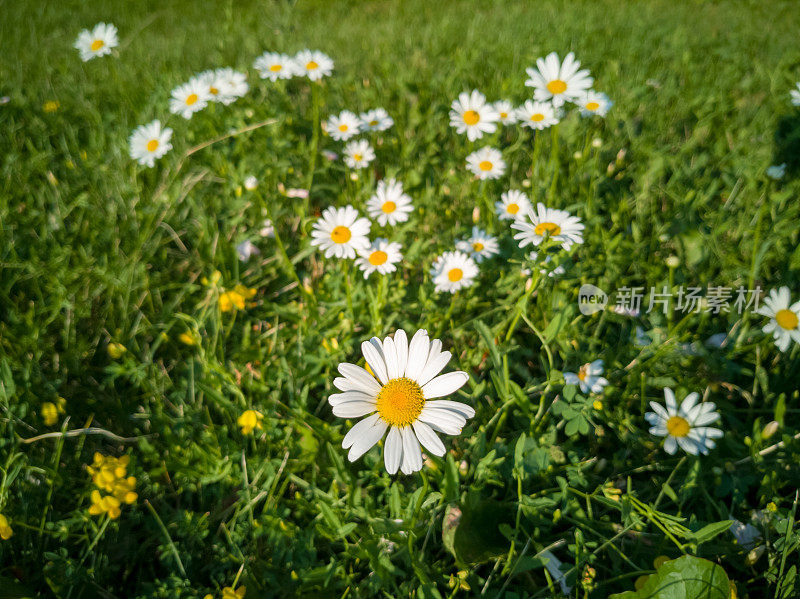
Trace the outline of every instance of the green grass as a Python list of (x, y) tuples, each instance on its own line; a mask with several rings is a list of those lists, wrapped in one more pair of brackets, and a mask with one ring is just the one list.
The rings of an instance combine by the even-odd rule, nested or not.
[[(215, 597), (236, 579), (250, 597), (295, 596), (346, 597), (558, 597), (559, 588), (537, 557), (548, 547), (569, 569), (573, 596), (602, 597), (632, 589), (637, 577), (654, 573), (653, 559), (693, 554), (720, 564), (743, 597), (791, 597), (798, 553), (794, 515), (797, 474), (800, 351), (777, 352), (758, 315), (700, 314), (669, 321), (657, 311), (632, 320), (609, 312), (585, 317), (577, 312), (578, 287), (589, 282), (609, 291), (625, 285), (662, 286), (669, 282), (668, 255), (680, 258), (673, 285), (782, 286), (800, 294), (799, 205), (800, 114), (790, 106), (788, 91), (800, 77), (799, 13), (794, 2), (255, 2), (0, 2), (0, 96), (11, 97), (0, 109), (0, 504), (15, 534), (0, 544), (0, 596), (76, 597)], [(454, 355), (450, 367), (469, 371), (470, 380), (457, 397), (478, 411), (460, 436), (444, 438), (449, 453), (413, 476), (388, 476), (378, 448), (351, 465), (340, 445), (348, 426), (326, 404), (339, 362), (358, 362), (363, 339), (425, 327)], [(549, 51), (574, 51), (615, 104), (604, 122), (568, 117), (560, 126), (560, 152), (554, 158), (548, 132), (533, 179), (530, 135), (504, 132), (472, 144), (448, 127), (448, 104), (462, 91), (478, 88), (491, 99), (527, 99), (524, 69)], [(309, 207), (278, 192), (306, 182), (312, 128), (310, 86), (304, 80), (276, 86), (258, 79), (250, 65), (266, 49), (293, 53), (307, 46), (330, 54), (337, 67), (321, 88), (322, 115), (384, 106), (397, 122), (376, 147), (378, 157), (361, 181), (349, 181), (343, 164), (318, 158)], [(404, 245), (404, 261), (379, 302), (377, 275), (366, 281), (310, 248), (310, 228), (322, 208), (350, 203), (360, 209), (382, 176), (398, 176), (415, 202), (413, 218), (387, 234)], [(482, 208), (527, 181), (529, 196), (581, 216), (588, 227), (562, 279), (543, 281), (525, 305), (520, 251), (506, 226)], [(649, 400), (662, 401), (662, 387), (705, 393), (719, 406), (725, 438), (701, 460), (667, 455), (642, 418)], [(479, 223), (501, 238), (502, 255), (482, 266), (478, 283), (454, 297), (434, 293), (428, 272), (432, 259), (470, 231), (476, 205)], [(166, 111), (170, 89), (202, 70), (224, 65), (248, 72), (252, 92), (229, 107), (213, 106), (186, 122)], [(92, 483), (86, 468), (95, 452), (129, 456), (139, 498), (110, 523), (88, 513)], [(152, 169), (138, 168), (127, 155), (131, 129), (156, 117), (174, 127), (173, 150)], [(766, 508), (763, 556), (750, 555), (722, 528), (700, 539), (689, 531)], [(599, 411), (564, 387), (561, 373), (603, 357), (609, 382)], [(119, 55), (82, 63), (72, 45), (80, 29), (112, 21), (120, 30)], [(481, 187), (464, 170), (465, 155), (486, 142), (502, 148), (510, 169), (504, 178)], [(218, 290), (202, 281), (218, 270), (226, 289), (240, 283), (258, 290), (251, 307), (230, 315), (218, 312)], [(268, 210), (293, 264), (283, 260), (274, 240), (257, 240), (263, 254), (244, 265), (236, 257), (235, 244), (256, 234)], [(249, 407), (265, 414), (263, 432), (243, 437), (236, 420)], [(45, 433), (95, 427), (129, 440), (94, 434), (24, 441)], [(197, 144), (265, 120), (268, 124), (180, 158)], [(67, 403), (57, 426), (44, 426), (41, 407), (62, 397)], [(763, 170), (781, 161), (790, 164), (785, 180), (768, 185)], [(720, 351), (703, 347), (709, 335), (733, 330), (731, 343)], [(573, 431), (563, 404), (592, 422), (585, 432)], [(654, 340), (644, 349), (633, 343), (638, 325)], [(257, 192), (241, 191), (250, 173), (261, 181)], [(199, 336), (196, 348), (178, 341), (184, 331)], [(761, 430), (774, 419), (780, 431), (767, 440)], [(518, 304), (526, 311), (506, 341)], [(321, 148), (339, 151), (343, 145), (323, 136)], [(462, 571), (470, 591), (450, 583)], [(589, 567), (596, 573), (584, 590), (580, 582)], [(314, 295), (300, 291), (294, 272)]]

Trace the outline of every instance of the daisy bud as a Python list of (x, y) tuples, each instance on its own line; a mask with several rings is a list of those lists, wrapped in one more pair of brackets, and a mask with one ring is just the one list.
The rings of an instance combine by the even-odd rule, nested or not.
[(774, 435), (777, 431), (779, 427), (779, 423), (773, 420), (767, 424), (764, 428), (762, 432), (762, 438), (767, 439)]
[(602, 139), (598, 138), (594, 138), (591, 143), (593, 148), (600, 148), (602, 145)]
[(575, 160), (579, 160), (581, 159), (583, 155), (581, 151), (576, 151), (575, 153), (574, 151), (573, 157)]
[(258, 184), (258, 180), (255, 176), (249, 175), (244, 181), (244, 186), (246, 190), (251, 191), (257, 188)]
[(746, 565), (751, 566), (755, 564), (765, 552), (765, 545), (760, 545), (749, 552), (745, 560)]
[(480, 216), (480, 210), (478, 206), (473, 207), (472, 216), (473, 223), (477, 224), (479, 220)]
[(666, 258), (665, 262), (668, 267), (673, 269), (678, 267), (680, 263), (680, 262), (678, 257), (674, 255), (670, 255), (670, 256)]

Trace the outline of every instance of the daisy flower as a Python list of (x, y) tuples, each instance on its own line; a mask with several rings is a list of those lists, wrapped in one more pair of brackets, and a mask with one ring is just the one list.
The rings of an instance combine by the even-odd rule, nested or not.
[(330, 57), (319, 51), (313, 51), (306, 49), (297, 53), (294, 58), (295, 69), (299, 75), (306, 76), (313, 81), (317, 81), (327, 76), (331, 75), (334, 65), (333, 61)]
[(269, 79), (274, 82), (280, 79), (288, 79), (294, 76), (297, 70), (297, 66), (293, 58), (285, 54), (272, 52), (265, 52), (254, 61), (253, 68), (257, 71), (262, 79)]
[(156, 160), (160, 158), (173, 148), (170, 142), (173, 131), (170, 127), (163, 129), (159, 120), (155, 120), (148, 124), (140, 126), (134, 130), (129, 139), (129, 152), (132, 159), (136, 160), (139, 164), (149, 167), (153, 167)]
[(413, 209), (411, 197), (404, 193), (402, 183), (392, 178), (379, 181), (375, 193), (367, 202), (367, 211), (370, 217), (376, 220), (380, 226), (384, 226), (388, 224), (393, 226), (401, 222), (407, 221), (410, 213)]
[(219, 102), (225, 105), (229, 105), (237, 99), (244, 96), (249, 90), (249, 86), (246, 80), (246, 75), (231, 68), (227, 67), (205, 72), (206, 80), (209, 86), (208, 93), (209, 91), (210, 100)]
[(567, 101), (574, 101), (581, 97), (585, 91), (592, 87), (593, 78), (589, 76), (589, 70), (580, 70), (580, 62), (575, 60), (574, 54), (570, 52), (561, 64), (557, 53), (553, 52), (546, 57), (537, 59), (537, 68), (527, 68), (526, 72), (530, 78), (524, 84), (535, 89), (534, 96), (536, 100), (543, 101), (551, 100), (555, 107), (560, 107)]
[(468, 255), (478, 264), (490, 257), (499, 253), (499, 245), (497, 239), (479, 228), (474, 226), (472, 229), (472, 234), (470, 238), (456, 242), (456, 249)]
[(450, 251), (444, 253), (436, 259), (431, 269), (431, 277), (435, 286), (435, 292), (448, 292), (453, 293), (472, 284), (478, 273), (478, 268), (474, 260), (468, 255), (460, 251)]
[(539, 202), (536, 211), (530, 210), (512, 223), (511, 227), (521, 232), (514, 235), (514, 239), (519, 241), (521, 249), (530, 244), (539, 246), (547, 234), (554, 241), (560, 243), (564, 250), (569, 250), (572, 245), (583, 243), (582, 233), (584, 226), (578, 218), (565, 211), (549, 208)]
[(473, 408), (460, 402), (438, 399), (454, 393), (468, 381), (468, 374), (460, 370), (439, 375), (450, 359), (450, 352), (441, 350), (443, 344), (438, 340), (430, 341), (426, 330), (417, 331), (409, 343), (405, 332), (401, 329), (382, 341), (376, 337), (362, 343), (362, 352), (371, 371), (349, 363), (339, 363), (338, 370), (342, 376), (335, 379), (332, 384), (342, 393), (334, 393), (328, 399), (335, 415), (342, 418), (363, 418), (352, 427), (341, 442), (344, 449), (349, 449), (348, 460), (354, 462), (382, 439), (388, 429), (384, 449), (384, 463), (388, 474), (395, 474), (398, 470), (408, 475), (422, 469), (423, 459), (420, 445), (433, 455), (443, 456), (447, 450), (435, 432), (458, 435), (468, 419), (476, 414)]
[(590, 90), (586, 90), (588, 91), (575, 102), (580, 108), (580, 114), (583, 116), (591, 116), (595, 115), (605, 117), (609, 109), (612, 107), (613, 103), (606, 94)]
[(118, 46), (117, 28), (112, 24), (98, 23), (91, 31), (87, 29), (80, 32), (74, 46), (79, 51), (81, 59), (85, 62), (93, 58), (107, 55), (111, 53), (112, 49)]
[(257, 255), (261, 254), (259, 248), (249, 240), (244, 240), (237, 245), (236, 248), (237, 255), (240, 261), (245, 262), (249, 260), (251, 256)]
[(311, 244), (323, 250), (326, 258), (334, 256), (338, 258), (355, 258), (357, 251), (369, 247), (367, 236), (370, 228), (370, 221), (360, 216), (352, 206), (348, 205), (343, 208), (328, 207), (322, 214), (321, 218), (317, 220), (313, 226)]
[(599, 394), (603, 392), (603, 388), (608, 384), (608, 380), (601, 376), (604, 371), (604, 364), (601, 358), (590, 363), (586, 363), (580, 367), (578, 373), (564, 372), (565, 385), (578, 385), (583, 393), (592, 393)]
[(517, 120), (525, 127), (537, 130), (542, 130), (558, 123), (559, 119), (554, 108), (552, 103), (528, 100), (516, 110)]
[(791, 103), (796, 106), (800, 106), (800, 82), (798, 82), (795, 89), (790, 90)]
[(385, 109), (381, 108), (376, 108), (363, 113), (359, 116), (361, 124), (361, 131), (383, 131), (388, 129), (393, 126), (394, 122)]
[(498, 115), (498, 120), (504, 125), (510, 125), (517, 122), (516, 112), (511, 102), (506, 100), (499, 100), (494, 103), (493, 106)]
[(769, 296), (764, 299), (764, 304), (756, 312), (771, 319), (762, 329), (764, 333), (772, 334), (776, 345), (780, 351), (785, 352), (793, 340), (800, 344), (800, 301), (791, 304), (790, 292), (788, 287), (784, 286), (777, 290), (771, 290)]
[(366, 140), (355, 140), (348, 143), (343, 150), (344, 160), (348, 167), (355, 169), (359, 169), (367, 167), (375, 158), (375, 153), (373, 149)]
[(664, 388), (666, 407), (651, 401), (650, 405), (654, 412), (647, 412), (644, 417), (651, 426), (649, 430), (650, 434), (665, 437), (664, 448), (667, 453), (674, 454), (679, 446), (690, 455), (706, 454), (715, 447), (715, 438), (720, 438), (724, 435), (720, 429), (705, 426), (720, 419), (720, 415), (715, 410), (716, 406), (713, 402), (697, 403), (700, 396), (697, 392), (690, 393), (678, 407), (674, 393), (670, 388)]
[(211, 97), (208, 84), (202, 77), (193, 77), (190, 81), (177, 87), (172, 90), (169, 106), (170, 112), (174, 114), (179, 114), (186, 119), (190, 119), (194, 113), (204, 108)]
[(363, 271), (365, 280), (374, 272), (384, 275), (396, 271), (396, 264), (402, 259), (402, 255), (400, 251), (401, 245), (395, 242), (390, 242), (386, 239), (382, 238), (378, 238), (372, 242), (368, 248), (359, 251), (359, 258), (356, 259), (356, 265)]
[(245, 178), (243, 183), (246, 190), (251, 191), (257, 188), (259, 183), (257, 178), (251, 174)]
[(492, 179), (496, 179), (500, 177), (505, 173), (506, 165), (499, 150), (489, 147), (484, 147), (467, 156), (467, 168), (481, 180)]
[(460, 94), (457, 100), (452, 102), (450, 114), (450, 124), (460, 134), (466, 133), (469, 140), (473, 141), (482, 137), (484, 133), (493, 133), (497, 127), (495, 123), (499, 120), (499, 116), (493, 105), (487, 103), (484, 95), (475, 89), (470, 93), (465, 92)]
[(498, 217), (503, 220), (514, 220), (526, 213), (532, 208), (530, 200), (525, 193), (517, 190), (510, 190), (501, 194), (501, 200), (495, 203), (496, 212)]
[(361, 121), (355, 113), (346, 110), (337, 115), (331, 115), (326, 122), (326, 129), (331, 138), (337, 141), (345, 141), (356, 135), (360, 132)]

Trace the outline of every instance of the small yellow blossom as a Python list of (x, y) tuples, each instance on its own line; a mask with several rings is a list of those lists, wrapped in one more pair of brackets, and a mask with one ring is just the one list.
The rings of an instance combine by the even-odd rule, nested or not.
[(46, 113), (52, 113), (58, 110), (60, 106), (60, 102), (53, 100), (49, 100), (51, 101), (46, 101), (43, 105), (43, 111)]
[(247, 410), (239, 416), (237, 423), (241, 428), (243, 434), (248, 435), (252, 433), (254, 429), (262, 429), (261, 419), (262, 421), (263, 416), (260, 412), (253, 410)]
[(242, 586), (235, 590), (231, 587), (224, 587), (222, 594), (222, 599), (240, 599), (245, 597), (246, 590), (246, 586)]
[(64, 398), (58, 397), (55, 403), (51, 402), (46, 402), (42, 404), (41, 411), (41, 415), (44, 422), (45, 426), (52, 426), (57, 423), (60, 415), (65, 413), (66, 400)]
[(235, 308), (240, 310), (245, 308), (245, 301), (255, 296), (256, 289), (246, 287), (240, 284), (231, 289), (221, 294), (219, 298), (219, 307), (222, 312), (227, 312), (231, 311)]
[(13, 531), (7, 519), (4, 515), (0, 514), (0, 539), (4, 540), (8, 540), (13, 535)]
[(127, 352), (127, 348), (123, 345), (115, 342), (112, 342), (108, 344), (107, 350), (110, 357), (115, 360), (120, 358), (123, 354)]
[[(89, 509), (90, 515), (100, 515), (106, 513), (113, 519), (117, 518), (120, 514), (120, 504), (132, 504), (138, 499), (138, 494), (134, 491), (136, 483), (136, 478), (132, 476), (127, 476), (127, 467), (130, 461), (129, 455), (118, 458), (95, 453), (92, 466), (86, 468), (92, 479), (93, 483), (98, 488), (92, 492), (91, 497), (92, 504)], [(99, 491), (104, 491), (111, 494), (103, 496)]]
[(183, 332), (178, 337), (181, 342), (188, 346), (193, 346), (197, 345), (197, 341), (195, 337), (192, 333), (188, 332)]
[(221, 279), (221, 273), (218, 269), (212, 273), (211, 277), (203, 277), (201, 280), (201, 284), (209, 286), (216, 286)]
[(603, 403), (599, 400), (595, 400), (593, 403), (593, 408), (597, 411), (602, 411), (603, 407)]
[(93, 490), (90, 497), (93, 504), (89, 508), (89, 513), (92, 515), (98, 515), (107, 514), (112, 519), (118, 518), (121, 512), (120, 507), (120, 502), (115, 496), (102, 496), (98, 490)]

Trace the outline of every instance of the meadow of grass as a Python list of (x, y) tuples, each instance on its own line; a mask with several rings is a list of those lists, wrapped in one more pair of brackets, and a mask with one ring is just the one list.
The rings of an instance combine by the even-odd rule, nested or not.
[[(0, 511), (13, 535), (0, 541), (0, 597), (217, 597), (246, 586), (246, 597), (558, 597), (566, 587), (577, 597), (794, 597), (800, 538), (796, 524), (800, 352), (796, 343), (782, 353), (761, 329), (766, 317), (750, 313), (579, 313), (578, 287), (587, 282), (609, 291), (625, 286), (786, 287), (800, 295), (798, 173), (800, 169), (800, 110), (790, 105), (788, 92), (800, 78), (799, 13), (795, 2), (542, 1), (536, 2), (180, 2), (13, 2), (0, 2), (0, 221)], [(454, 397), (477, 410), (460, 436), (445, 436), (446, 457), (430, 456), (418, 474), (389, 476), (378, 447), (351, 464), (340, 444), (349, 427), (327, 404), (339, 362), (361, 363), (362, 340), (426, 327), (453, 355), (449, 368), (466, 371), (471, 379)], [(615, 104), (606, 118), (580, 119), (574, 110), (558, 127), (558, 152), (547, 130), (536, 158), (529, 131), (509, 127), (473, 143), (450, 128), (447, 109), (460, 92), (479, 88), (491, 100), (527, 100), (525, 68), (550, 52), (574, 52)], [(415, 205), (409, 222), (375, 230), (404, 246), (397, 273), (365, 279), (347, 262), (326, 258), (310, 244), (310, 229), (325, 207), (351, 204), (362, 212), (379, 178), (400, 178)], [(341, 161), (312, 155), (315, 124), (309, 80), (263, 81), (251, 65), (264, 50), (293, 53), (304, 48), (320, 49), (335, 60), (335, 72), (318, 86), (321, 116), (384, 106), (395, 126), (371, 138), (378, 157), (355, 181)], [(538, 277), (534, 292), (511, 229), (486, 208), (511, 188), (579, 216), (587, 227), (561, 278)], [(668, 455), (643, 418), (649, 401), (662, 402), (665, 386), (684, 396), (693, 390), (717, 404), (724, 436), (707, 456)], [(434, 292), (429, 265), (477, 223), (500, 239), (501, 255), (482, 263), (476, 284), (454, 295)], [(248, 73), (250, 93), (230, 106), (212, 105), (188, 121), (167, 112), (170, 90), (199, 71), (226, 65)], [(90, 514), (94, 453), (125, 459), (137, 496), (115, 517)], [(157, 117), (174, 129), (173, 150), (148, 170), (127, 155), (132, 129)], [(115, 54), (83, 63), (72, 45), (80, 30), (102, 21), (116, 24), (121, 42)], [(465, 155), (486, 144), (501, 148), (509, 168), (504, 178), (479, 184), (464, 167)], [(609, 384), (601, 395), (580, 394), (561, 374), (602, 358)], [(242, 310), (220, 311), (219, 295), (239, 284), (257, 291)], [(749, 544), (728, 531), (733, 519), (756, 527), (761, 537)], [(248, 408), (262, 413), (261, 427), (246, 435), (237, 421)], [(249, 238), (261, 254), (240, 262), (235, 246)], [(633, 595), (651, 577), (674, 585)], [(771, 182), (764, 170), (787, 162), (785, 178)], [(275, 223), (275, 239), (257, 235), (266, 215)], [(318, 149), (341, 153), (342, 144), (322, 135)], [(309, 200), (288, 197), (284, 190), (309, 186)], [(717, 333), (728, 333), (721, 348), (704, 343)], [(561, 560), (565, 579), (554, 578), (552, 556)], [(243, 188), (250, 174), (259, 179), (256, 190)]]

